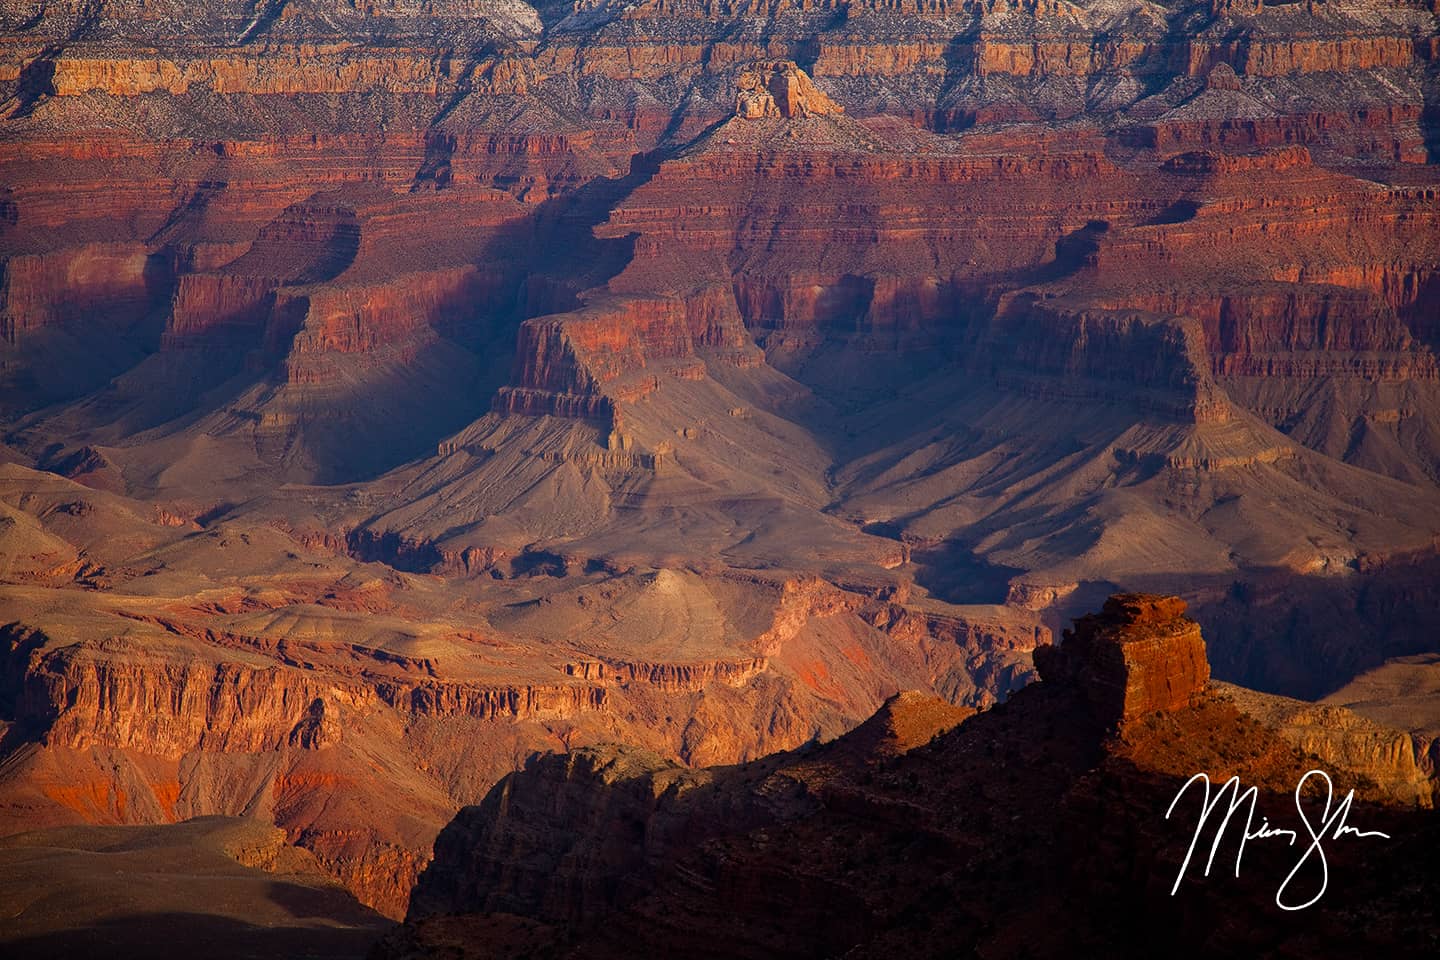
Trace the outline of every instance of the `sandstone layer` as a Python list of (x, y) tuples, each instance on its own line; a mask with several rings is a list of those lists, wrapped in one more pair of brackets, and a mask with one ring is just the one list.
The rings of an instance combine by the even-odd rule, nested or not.
[[(386, 938), (381, 957), (496, 956), (522, 934), (539, 956), (697, 955), (702, 956), (883, 956), (901, 945), (919, 955), (1058, 956), (1078, 949), (1134, 957), (1161, 948), (1344, 956), (1361, 943), (1419, 957), (1430, 935), (1427, 906), (1393, 884), (1400, 874), (1421, 899), (1437, 878), (1398, 842), (1386, 849), (1330, 846), (1332, 877), (1345, 870), (1353, 890), (1334, 889), (1303, 917), (1275, 909), (1266, 895), (1290, 865), (1281, 848), (1248, 849), (1241, 875), (1193, 873), (1169, 896), (1194, 826), (1167, 821), (1165, 811), (1178, 786), (1198, 771), (1220, 782), (1233, 774), (1258, 787), (1261, 809), (1276, 819), (1302, 773), (1319, 762), (1264, 710), (1284, 702), (1249, 690), (1208, 686), (1204, 646), (1175, 598), (1127, 595), (1085, 621), (1057, 652), (1077, 667), (1018, 692), (1005, 704), (968, 718), (918, 694), (893, 698), (873, 719), (840, 740), (738, 767), (686, 771), (636, 750), (613, 746), (542, 758), (498, 784), (483, 804), (463, 811), (437, 840), (436, 859), (415, 891), (406, 925)], [(1358, 751), (1331, 750), (1322, 762), (1344, 789), (1359, 789), (1355, 821), (1385, 822), (1413, 839), (1433, 836), (1432, 794), (1404, 799), (1392, 795), (1393, 774)], [(1339, 742), (1356, 747), (1353, 714), (1336, 708), (1316, 723)], [(1113, 704), (1116, 688), (1126, 691), (1127, 722), (1119, 730), (1094, 707)], [(1166, 690), (1153, 684), (1158, 664), (1181, 664)], [(1063, 927), (1035, 922), (1038, 915), (1067, 917)]]
[(1037, 653), (1037, 664), (1042, 680), (1070, 684), (1085, 693), (1097, 722), (1119, 726), (1152, 712), (1180, 710), (1205, 689), (1211, 675), (1199, 625), (1183, 617), (1185, 606), (1178, 598), (1143, 595), (1118, 595), (1108, 600), (1102, 612), (1079, 619), (1073, 631), (1066, 631), (1062, 647), (1046, 647)]
[[(63, 0), (0, 9), (0, 830), (64, 824), (158, 825), (214, 813), (273, 823), (367, 904), (398, 916), (443, 824), (535, 753), (624, 740), (676, 778), (837, 737), (905, 688), (937, 695), (955, 710), (991, 707), (1032, 677), (1031, 655), (1063, 621), (1122, 589), (1185, 594), (1219, 678), (1316, 700), (1392, 663), (1434, 654), (1440, 610), (1440, 205), (1440, 45), (1433, 2), (891, 2), (427, 2)], [(1135, 730), (1131, 698), (1176, 709), (1201, 673), (1195, 656), (1156, 660), (1138, 645), (1085, 674), (1114, 681), (1091, 707)], [(1289, 703), (1259, 710), (1305, 750), (1369, 763), (1417, 797), (1434, 759), (1406, 767), (1400, 742), (1355, 722), (1362, 748), (1334, 740), (1327, 710)], [(1391, 683), (1360, 712), (1422, 736), (1438, 728), (1426, 697)]]

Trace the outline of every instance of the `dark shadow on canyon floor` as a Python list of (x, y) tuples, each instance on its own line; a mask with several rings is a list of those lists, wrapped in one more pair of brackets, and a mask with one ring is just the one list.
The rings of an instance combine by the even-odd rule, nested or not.
[(218, 960), (246, 958), (312, 958), (316, 960), (345, 960), (364, 958), (381, 933), (379, 928), (363, 928), (299, 925), (283, 927), (260, 926), (199, 912), (143, 913), (109, 919), (85, 928), (61, 930), (0, 943), (0, 952), (12, 960), (123, 960), (160, 957), (201, 956)]

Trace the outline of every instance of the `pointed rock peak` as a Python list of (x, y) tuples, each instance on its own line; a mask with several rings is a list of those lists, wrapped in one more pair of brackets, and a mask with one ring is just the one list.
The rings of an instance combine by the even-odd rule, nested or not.
[(1179, 710), (1189, 705), (1205, 690), (1211, 674), (1199, 626), (1185, 615), (1186, 603), (1178, 597), (1134, 593), (1114, 595), (1106, 601), (1100, 613), (1077, 618), (1074, 629), (1065, 631), (1063, 645), (1037, 648), (1034, 658), (1042, 680), (1069, 686), (1079, 694), (1099, 722), (1118, 726), (1153, 712)]
[(1212, 16), (1216, 18), (1229, 18), (1234, 19), (1256, 17), (1263, 11), (1263, 0), (1211, 0), (1210, 7)]
[(976, 713), (975, 709), (955, 705), (934, 696), (916, 691), (903, 691), (892, 696), (868, 719), (843, 739), (867, 758), (874, 759), (899, 755), (929, 742), (937, 735), (948, 732)]

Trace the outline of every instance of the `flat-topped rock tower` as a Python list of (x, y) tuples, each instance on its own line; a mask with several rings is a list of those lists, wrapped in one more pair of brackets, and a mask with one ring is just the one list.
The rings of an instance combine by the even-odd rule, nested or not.
[(1106, 601), (1100, 613), (1077, 618), (1074, 629), (1065, 631), (1063, 645), (1041, 647), (1035, 651), (1035, 662), (1043, 680), (1074, 685), (1099, 720), (1107, 724), (1123, 724), (1153, 712), (1179, 710), (1189, 705), (1205, 688), (1210, 678), (1210, 669), (1199, 624), (1185, 616), (1186, 602), (1176, 597), (1134, 593), (1114, 595)]

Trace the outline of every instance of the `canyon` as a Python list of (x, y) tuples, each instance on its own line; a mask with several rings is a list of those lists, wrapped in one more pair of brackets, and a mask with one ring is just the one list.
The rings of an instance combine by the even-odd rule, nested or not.
[[(1193, 873), (1169, 895), (1194, 827), (1165, 814), (1177, 787), (1198, 769), (1258, 787), (1262, 811), (1281, 809), (1308, 765), (1322, 764), (1362, 798), (1354, 822), (1385, 823), (1415, 840), (1434, 836), (1433, 798), (1435, 780), (1422, 778), (1423, 794), (1408, 794), (1414, 774), (1391, 777), (1372, 764), (1346, 762), (1343, 741), (1356, 745), (1367, 737), (1336, 714), (1324, 726), (1337, 736), (1328, 749), (1268, 720), (1272, 696), (1209, 682), (1204, 640), (1177, 598), (1120, 594), (1080, 621), (1062, 645), (1037, 649), (1041, 680), (981, 714), (913, 691), (895, 695), (871, 718), (839, 739), (738, 766), (692, 770), (630, 747), (597, 747), (537, 758), (456, 818), (437, 840), (435, 861), (419, 881), (405, 925), (386, 935), (377, 957), (489, 957), (524, 948), (534, 956), (882, 956), (902, 945), (918, 956), (1066, 954), (1077, 949), (1127, 957), (1156, 949), (1346, 957), (1362, 943), (1420, 957), (1435, 937), (1428, 904), (1438, 877), (1399, 845), (1331, 844), (1328, 898), (1302, 915), (1275, 910), (1262, 892), (1290, 863), (1272, 847), (1244, 846), (1244, 872)], [(1401, 870), (1406, 894), (1371, 870)], [(1035, 922), (1043, 915), (1067, 917), (1065, 925)]]
[[(1094, 825), (1083, 789), (1158, 794), (1193, 756), (1164, 739), (1224, 736), (1207, 760), (1237, 770), (1245, 738), (1261, 737), (1271, 790), (1305, 753), (1326, 758), (1386, 810), (1426, 804), (1439, 756), (1440, 563), (1440, 10), (1425, 0), (1142, 2), (1098, 0), (585, 0), (338, 3), (334, 0), (15, 0), (0, 12), (0, 834), (43, 831), (80, 857), (109, 829), (217, 857), (212, 830), (234, 819), (280, 832), (306, 887), (325, 884), (339, 952), (362, 952), (382, 916), (413, 921), (385, 942), (399, 957), (471, 936), (607, 955), (633, 936), (660, 949), (805, 956), (794, 930), (742, 945), (722, 929), (780, 870), (759, 832), (785, 829), (818, 859), (809, 875), (788, 871), (798, 926), (829, 893), (869, 903), (826, 944), (886, 948), (872, 890), (815, 844), (824, 830), (915, 815), (899, 784), (951, 760), (928, 796), (1006, 777), (970, 756), (978, 742), (1023, 756), (1026, 727), (1063, 724), (1079, 707), (1055, 689), (1107, 690), (1064, 743), (1064, 771), (960, 806), (979, 822), (1044, 822), (1057, 795)], [(614, 901), (618, 851), (585, 846), (597, 873), (528, 877), (493, 790), (557, 796), (632, 823), (660, 816), (648, 889)], [(1106, 622), (1174, 625), (1190, 652), (1126, 688), (1072, 658)], [(986, 950), (1013, 956), (1028, 942), (1000, 892), (977, 900), (998, 920)], [(993, 860), (997, 848), (938, 828), (944, 850)], [(1181, 597), (1098, 614), (1112, 593)], [(713, 851), (687, 846), (682, 825), (714, 822)], [(445, 871), (466, 873), (469, 891), (435, 899)], [(556, 835), (586, 846), (583, 817)]]

